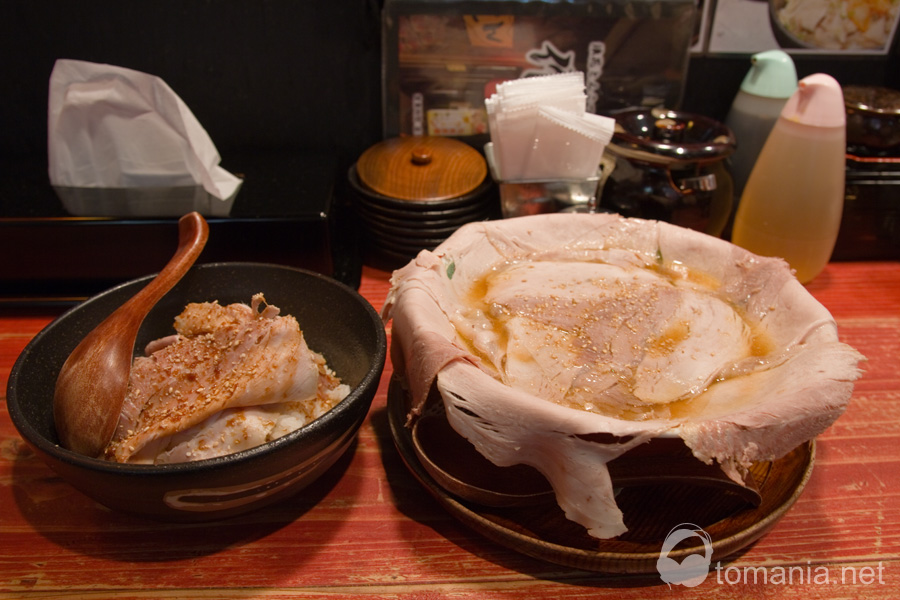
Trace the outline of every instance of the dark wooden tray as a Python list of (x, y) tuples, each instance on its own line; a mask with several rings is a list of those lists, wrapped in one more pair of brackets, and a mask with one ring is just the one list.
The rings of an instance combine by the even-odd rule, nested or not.
[[(405, 390), (395, 377), (391, 382), (388, 393), (388, 415), (394, 442), (409, 470), (449, 513), (476, 532), (503, 546), (541, 560), (585, 570), (615, 573), (654, 573), (664, 540), (672, 528), (682, 523), (693, 523), (709, 534), (712, 547), (712, 561), (722, 560), (748, 546), (764, 535), (796, 501), (808, 481), (814, 462), (814, 441), (803, 445), (777, 461), (755, 464), (750, 470), (761, 500), (758, 506), (749, 505), (745, 496), (720, 487), (682, 483), (646, 484), (623, 487), (616, 498), (629, 531), (615, 539), (599, 540), (588, 535), (583, 527), (567, 519), (554, 501), (520, 506), (487, 506), (462, 499), (441, 486), (417, 458), (410, 429), (406, 424), (409, 401)], [(667, 554), (677, 561), (705, 550), (700, 538), (690, 538)], [(471, 445), (458, 434), (456, 440), (445, 436), (442, 442), (445, 452), (471, 457)], [(501, 470), (485, 461), (478, 468)], [(478, 478), (503, 480), (502, 473)]]

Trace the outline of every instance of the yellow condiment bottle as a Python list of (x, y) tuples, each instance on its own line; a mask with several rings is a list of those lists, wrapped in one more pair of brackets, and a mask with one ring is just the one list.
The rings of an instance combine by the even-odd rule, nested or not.
[(815, 74), (801, 80), (796, 91), (787, 102), (767, 139), (751, 172), (740, 201), (733, 228), (732, 242), (756, 254), (782, 257), (791, 265), (800, 281), (806, 283), (818, 275), (830, 259), (837, 237), (842, 215), (845, 190), (846, 113), (841, 86), (828, 74)]

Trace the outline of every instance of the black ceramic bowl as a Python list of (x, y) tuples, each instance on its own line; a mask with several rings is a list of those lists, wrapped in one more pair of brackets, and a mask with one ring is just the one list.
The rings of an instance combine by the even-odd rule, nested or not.
[(112, 509), (161, 520), (181, 522), (216, 520), (257, 509), (296, 493), (321, 475), (351, 446), (374, 397), (386, 358), (386, 334), (378, 313), (356, 291), (326, 276), (290, 267), (249, 263), (220, 263), (195, 266), (151, 312), (143, 324), (135, 347), (141, 350), (148, 341), (173, 333), (172, 322), (187, 303), (218, 300), (222, 304), (250, 301), (253, 294), (261, 291), (269, 302), (297, 319), (310, 348), (323, 354), (328, 364), (352, 391), (343, 401), (318, 419), (285, 436), (261, 446), (222, 457), (172, 465), (131, 465), (103, 461), (69, 451), (59, 446), (52, 418), (53, 387), (60, 367), (83, 336), (151, 279), (147, 277), (122, 284), (98, 295), (71, 309), (42, 330), (24, 349), (11, 371), (7, 392), (7, 406), (14, 425), (33, 451), (64, 479), (90, 497)]

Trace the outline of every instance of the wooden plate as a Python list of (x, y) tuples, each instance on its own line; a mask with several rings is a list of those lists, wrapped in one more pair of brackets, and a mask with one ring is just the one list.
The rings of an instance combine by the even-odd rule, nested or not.
[[(753, 509), (740, 496), (718, 489), (687, 484), (647, 485), (624, 488), (618, 494), (617, 503), (623, 512), (628, 531), (614, 540), (600, 540), (590, 537), (583, 527), (567, 519), (555, 503), (526, 506), (491, 507), (465, 501), (445, 490), (426, 470), (416, 456), (406, 418), (409, 401), (406, 391), (395, 376), (391, 382), (388, 393), (388, 411), (391, 430), (395, 444), (409, 470), (449, 513), (476, 532), (503, 546), (541, 560), (583, 570), (614, 573), (654, 573), (666, 535), (678, 524), (691, 523), (700, 527), (711, 537), (712, 561), (719, 561), (750, 545), (770, 530), (799, 497), (810, 476), (814, 460), (814, 441), (803, 445), (777, 461), (756, 464), (750, 469), (763, 501)], [(690, 555), (704, 553), (703, 542), (695, 536), (678, 545), (668, 556), (679, 561)], [(461, 443), (469, 443), (460, 437)]]

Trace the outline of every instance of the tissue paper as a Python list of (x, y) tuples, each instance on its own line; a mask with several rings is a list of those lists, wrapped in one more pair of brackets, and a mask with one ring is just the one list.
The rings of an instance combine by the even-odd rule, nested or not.
[(530, 179), (580, 179), (596, 175), (605, 149), (612, 137), (614, 128), (609, 122), (609, 118), (588, 113), (578, 115), (550, 106), (541, 106), (535, 119), (533, 144), (525, 162), (525, 171)]
[(76, 214), (117, 212), (124, 216), (131, 214), (166, 216), (194, 210), (213, 215), (227, 214), (242, 180), (219, 166), (220, 155), (208, 134), (181, 98), (159, 77), (122, 67), (61, 58), (56, 62), (50, 78), (48, 110), (48, 156), (50, 181), (68, 210)]
[(484, 148), (493, 179), (499, 183), (502, 214), (507, 217), (553, 212), (594, 212), (597, 208), (597, 194), (603, 180), (601, 165), (604, 151), (614, 133), (615, 119), (587, 112), (584, 74), (580, 72), (567, 72), (506, 81), (498, 85), (495, 93), (484, 101), (492, 139)]
[(603, 151), (611, 139), (615, 124), (614, 119), (586, 112), (586, 95), (583, 72), (567, 72), (558, 74), (511, 80), (498, 85), (495, 93), (485, 101), (490, 129), (494, 173), (507, 182), (529, 180), (566, 179), (581, 179), (596, 176)]

